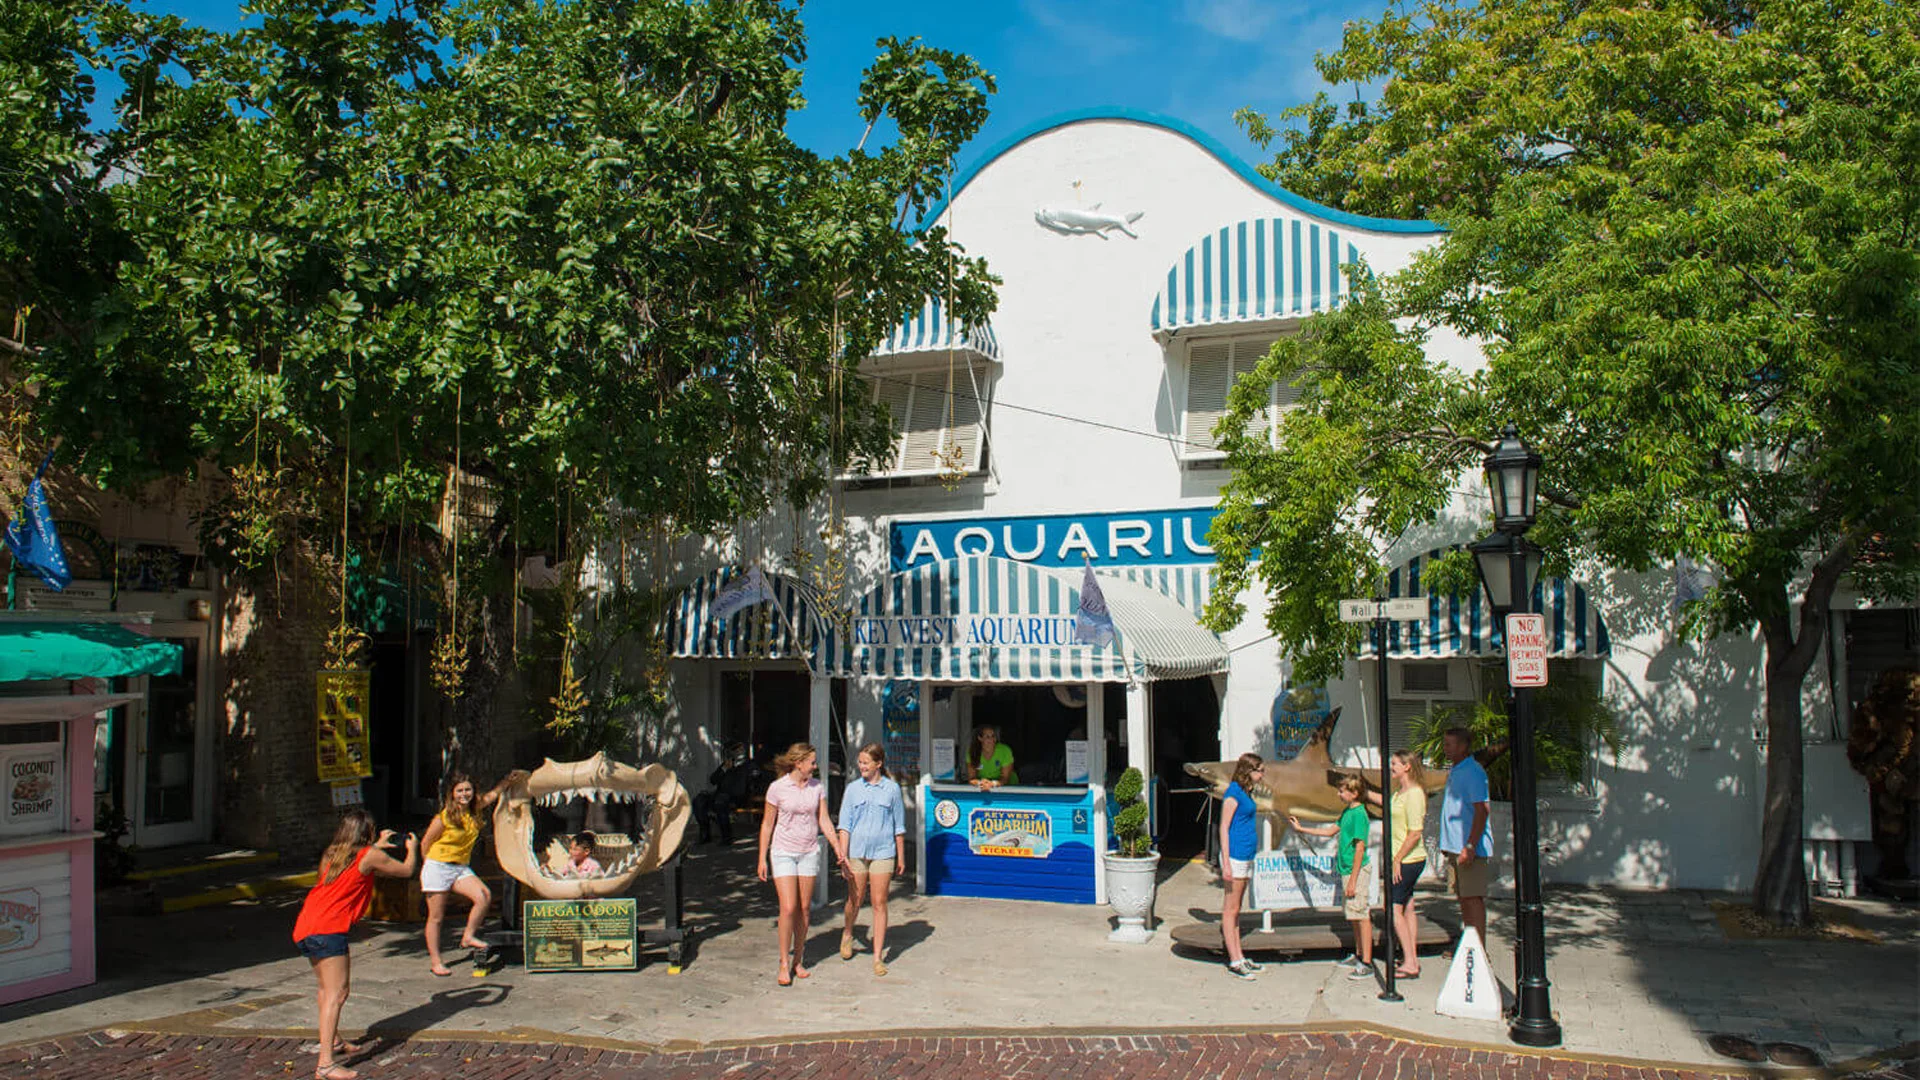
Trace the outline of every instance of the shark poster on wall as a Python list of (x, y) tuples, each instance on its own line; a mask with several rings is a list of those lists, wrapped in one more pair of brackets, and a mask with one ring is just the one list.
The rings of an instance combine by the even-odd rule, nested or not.
[(630, 897), (563, 900), (532, 900), (523, 902), (525, 965), (530, 973), (637, 969), (637, 901)]

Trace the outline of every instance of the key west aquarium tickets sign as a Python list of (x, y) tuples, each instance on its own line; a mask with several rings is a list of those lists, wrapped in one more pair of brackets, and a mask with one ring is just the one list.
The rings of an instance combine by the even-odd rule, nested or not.
[(1038, 810), (979, 807), (970, 810), (968, 816), (968, 845), (972, 853), (984, 856), (1028, 858), (1045, 858), (1052, 852), (1051, 819), (1047, 812)]
[(893, 522), (890, 529), (891, 570), (898, 572), (929, 563), (979, 555), (994, 556), (1045, 567), (1124, 566), (1211, 564), (1216, 556), (1205, 540), (1218, 508), (1210, 507), (1100, 514), (1076, 514)]

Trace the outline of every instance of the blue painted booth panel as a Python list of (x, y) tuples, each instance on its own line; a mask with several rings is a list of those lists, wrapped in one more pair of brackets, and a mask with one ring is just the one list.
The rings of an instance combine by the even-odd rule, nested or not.
[(930, 792), (925, 818), (928, 890), (929, 894), (1094, 904), (1095, 900), (1095, 837), (1092, 795), (1085, 788), (1044, 791), (996, 789), (985, 793), (972, 788), (941, 785)]

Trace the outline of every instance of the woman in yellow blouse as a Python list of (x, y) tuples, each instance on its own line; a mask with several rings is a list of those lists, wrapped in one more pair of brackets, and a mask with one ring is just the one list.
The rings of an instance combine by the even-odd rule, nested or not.
[(484, 822), (480, 814), (496, 802), (503, 790), (516, 778), (527, 774), (517, 769), (476, 800), (474, 784), (466, 774), (456, 772), (450, 776), (442, 809), (429, 824), (420, 846), (426, 852), (421, 871), (421, 887), (427, 903), (428, 914), (424, 933), (434, 976), (448, 976), (452, 974), (441, 959), (440, 940), (449, 892), (456, 893), (469, 901), (471, 908), (461, 942), (462, 948), (485, 949), (487, 944), (477, 936), (492, 902), (491, 892), (471, 868), (471, 858)]
[[(1417, 757), (1405, 749), (1391, 754), (1390, 774), (1395, 783), (1392, 806), (1391, 878), (1385, 883), (1389, 890), (1389, 913), (1399, 950), (1396, 977), (1404, 979), (1418, 978), (1421, 971), (1417, 953), (1417, 919), (1414, 909), (1414, 888), (1426, 866), (1423, 829), (1426, 812), (1426, 796), (1423, 767)], [(1380, 794), (1369, 789), (1366, 796), (1370, 804), (1379, 805)]]

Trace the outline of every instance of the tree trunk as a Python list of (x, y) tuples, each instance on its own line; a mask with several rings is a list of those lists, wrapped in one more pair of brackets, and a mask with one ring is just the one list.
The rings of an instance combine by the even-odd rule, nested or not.
[(1804, 863), (1804, 765), (1802, 687), (1825, 638), (1831, 599), (1842, 573), (1850, 564), (1858, 537), (1849, 536), (1838, 542), (1814, 566), (1796, 617), (1784, 584), (1760, 590), (1755, 606), (1763, 613), (1759, 620), (1765, 644), (1765, 708), (1768, 738), (1767, 774), (1760, 856), (1754, 887), (1755, 911), (1780, 925), (1804, 926), (1810, 910)]
[(1767, 765), (1761, 850), (1753, 897), (1755, 910), (1777, 924), (1795, 926), (1806, 923), (1810, 902), (1803, 861), (1804, 811), (1804, 759), (1801, 690), (1807, 666), (1791, 664), (1792, 649), (1783, 657), (1773, 648), (1769, 634), (1765, 683), (1765, 710), (1767, 726)]

